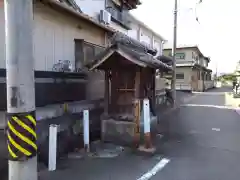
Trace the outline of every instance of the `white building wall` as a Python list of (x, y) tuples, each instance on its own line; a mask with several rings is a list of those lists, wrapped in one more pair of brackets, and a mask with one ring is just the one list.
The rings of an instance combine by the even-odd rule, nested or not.
[(137, 19), (132, 15), (130, 15), (129, 19), (131, 22), (130, 26), (132, 29), (128, 31), (128, 35), (133, 38), (139, 40), (139, 41), (144, 43), (148, 45), (152, 48), (156, 48), (158, 51), (158, 52), (157, 56), (163, 54), (163, 47), (162, 43), (163, 39), (158, 36), (150, 29), (143, 24), (143, 22), (142, 22)]
[[(106, 4), (106, 0), (75, 0), (76, 2), (83, 12), (84, 13), (98, 20), (99, 20), (99, 15), (101, 10), (105, 10)], [(128, 31), (120, 25), (112, 21), (111, 20), (110, 25), (111, 27), (125, 34), (127, 34)]]
[(128, 30), (124, 28), (118, 24), (114, 22), (111, 21), (111, 22), (110, 26), (115, 29), (125, 34), (128, 34)]
[(140, 42), (141, 42), (145, 43), (151, 47), (153, 47), (152, 40), (152, 33), (140, 26)]
[(99, 17), (100, 10), (104, 10), (105, 8), (105, 0), (75, 0), (75, 1), (79, 7), (80, 7), (83, 12), (84, 13), (94, 18), (98, 19)]
[[(154, 36), (152, 31), (142, 25), (142, 23), (135, 19), (130, 17), (130, 20), (132, 20), (131, 27), (133, 29), (129, 30), (128, 30), (124, 28), (120, 25), (116, 23), (111, 21), (110, 26), (119, 31), (130, 36), (131, 37), (147, 44), (151, 47), (153, 47), (157, 49), (158, 51), (158, 55), (161, 55), (162, 53), (162, 40), (158, 37)], [(76, 0), (76, 2), (79, 6), (83, 12), (96, 19), (100, 18), (99, 17), (100, 10), (104, 10), (106, 5), (106, 0)], [(115, 0), (115, 1), (118, 5), (119, 2)], [(140, 35), (138, 38), (138, 34)]]
[(162, 55), (162, 42), (158, 40), (154, 39), (153, 42), (153, 48), (157, 49), (157, 51), (158, 51), (156, 56), (158, 56)]
[(128, 36), (137, 40), (138, 38), (138, 33), (136, 29), (131, 29), (133, 30), (129, 30), (127, 34), (128, 34)]
[(135, 40), (139, 40), (139, 36), (138, 38), (139, 34), (139, 25), (131, 22), (130, 25), (131, 29), (127, 31), (129, 32), (127, 33), (129, 37), (130, 36), (132, 38), (137, 39)]

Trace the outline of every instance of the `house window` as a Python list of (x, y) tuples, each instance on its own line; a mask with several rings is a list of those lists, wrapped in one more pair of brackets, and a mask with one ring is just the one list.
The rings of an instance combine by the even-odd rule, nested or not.
[(176, 75), (176, 79), (184, 79), (184, 73), (177, 73)]
[(199, 58), (200, 57), (196, 56), (196, 61), (198, 65), (200, 63)]
[(83, 69), (86, 64), (89, 63), (94, 60), (95, 56), (102, 52), (105, 48), (104, 47), (93, 44), (80, 39), (75, 39), (75, 59), (76, 69), (78, 70)]
[[(185, 59), (185, 53), (176, 53), (175, 55), (176, 59)], [(169, 54), (170, 58), (172, 55), (172, 53), (170, 51)]]
[(185, 53), (176, 53), (176, 59), (185, 59)]
[(111, 15), (111, 20), (115, 22), (116, 23), (120, 24), (122, 26), (126, 29), (130, 29), (130, 27), (128, 27), (127, 13), (127, 9), (123, 4), (123, 7), (121, 7), (117, 4), (115, 2), (109, 1), (108, 0), (106, 9)]
[(195, 59), (195, 55), (193, 51), (192, 54), (192, 59)]
[(143, 33), (141, 33), (140, 42), (149, 46), (150, 46), (151, 42), (151, 37), (150, 37), (147, 35)]
[(205, 59), (203, 62), (204, 62), (203, 66), (204, 64), (204, 67), (208, 67), (208, 63)]
[(94, 50), (94, 46), (93, 46), (90, 44), (88, 44), (84, 43), (83, 46), (83, 52), (84, 58), (83, 59), (83, 63), (86, 64), (94, 59), (94, 54), (95, 56)]
[(100, 53), (105, 49), (104, 47), (100, 46), (90, 43), (84, 41), (83, 44), (83, 50), (84, 58), (83, 60), (84, 64), (90, 63), (90, 62), (94, 60), (95, 56), (96, 56)]

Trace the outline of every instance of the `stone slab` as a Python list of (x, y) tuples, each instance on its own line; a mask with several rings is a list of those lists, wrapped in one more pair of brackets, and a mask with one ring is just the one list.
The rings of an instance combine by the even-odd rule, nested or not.
[(132, 146), (134, 141), (134, 131), (135, 125), (133, 122), (119, 121), (117, 120), (109, 119), (107, 120), (102, 120), (101, 125), (102, 126), (101, 131), (101, 138), (103, 142), (107, 142), (116, 144), (124, 146)]

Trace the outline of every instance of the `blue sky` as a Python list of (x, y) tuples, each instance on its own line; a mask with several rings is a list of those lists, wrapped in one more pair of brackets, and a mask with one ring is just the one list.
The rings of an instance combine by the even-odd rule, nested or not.
[[(202, 4), (198, 5), (196, 13), (199, 19), (199, 24), (195, 19), (195, 11), (190, 9), (195, 7), (197, 0), (178, 0), (179, 5), (178, 18), (178, 44), (199, 44), (200, 49), (206, 56), (210, 56), (212, 60), (210, 67), (215, 72), (217, 66), (218, 72), (229, 72), (233, 71), (236, 65), (236, 62), (240, 60), (240, 46), (238, 42), (240, 42), (240, 13), (239, 9), (240, 5), (240, 0), (203, 0)], [(142, 5), (132, 12), (136, 17), (152, 28), (164, 37), (170, 42), (172, 41), (173, 31), (173, 14), (174, 0), (142, 0)]]

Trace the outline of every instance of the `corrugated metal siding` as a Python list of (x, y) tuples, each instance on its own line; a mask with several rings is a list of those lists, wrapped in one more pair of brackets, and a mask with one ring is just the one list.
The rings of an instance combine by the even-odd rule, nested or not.
[[(105, 32), (95, 27), (71, 18), (72, 17), (67, 17), (60, 13), (52, 10), (41, 5), (39, 5), (35, 8), (34, 19), (34, 46), (35, 68), (38, 70), (44, 70), (51, 71), (54, 64), (61, 60), (70, 60), (74, 68), (75, 64), (74, 39), (85, 39), (85, 41), (104, 46), (105, 36)], [(82, 26), (79, 28), (77, 27)]]
[[(71, 17), (67, 17), (64, 13), (60, 13), (40, 4), (36, 4), (34, 7), (34, 24), (33, 37), (35, 68), (36, 70), (51, 71), (54, 64), (58, 62), (58, 60), (70, 60), (73, 66), (75, 66), (75, 58), (74, 39), (85, 39), (85, 41), (95, 44), (103, 46), (105, 45), (105, 31), (100, 29), (95, 26), (87, 24)], [(89, 80), (87, 83), (88, 99), (96, 99), (104, 97), (104, 74), (99, 72), (89, 73)], [(0, 68), (5, 68), (5, 43), (4, 20), (4, 8), (0, 8), (0, 24), (2, 28), (0, 28)], [(82, 28), (78, 28), (79, 25)]]
[[(74, 39), (85, 39), (85, 41), (104, 46), (105, 42), (105, 32), (100, 29), (82, 22), (80, 20), (74, 19), (63, 14), (55, 11), (47, 7), (37, 3), (34, 7), (34, 17), (33, 44), (35, 65), (35, 69), (38, 70), (51, 71), (54, 64), (58, 62), (58, 60), (70, 60), (74, 68), (75, 64)], [(0, 8), (0, 22), (1, 26), (0, 31), (0, 68), (5, 68), (5, 46), (4, 13), (4, 8)], [(81, 25), (81, 29), (77, 28)]]
[[(87, 25), (87, 24), (71, 18), (65, 17), (61, 14), (45, 8), (40, 7), (36, 9), (35, 18), (35, 24), (37, 28), (35, 33), (35, 57), (37, 57), (37, 63), (36, 67), (46, 68), (46, 69), (51, 71), (52, 65), (61, 59), (61, 60), (65, 59), (71, 61), (74, 66), (75, 64), (75, 56), (74, 39), (83, 39), (88, 42), (99, 45), (104, 46), (105, 44), (105, 31), (102, 30), (93, 26)], [(88, 75), (89, 79), (86, 85), (87, 99), (96, 99), (103, 98), (104, 94), (104, 74), (99, 72), (89, 72)], [(45, 49), (45, 53), (38, 50), (40, 49)], [(77, 28), (81, 25), (81, 29)]]

